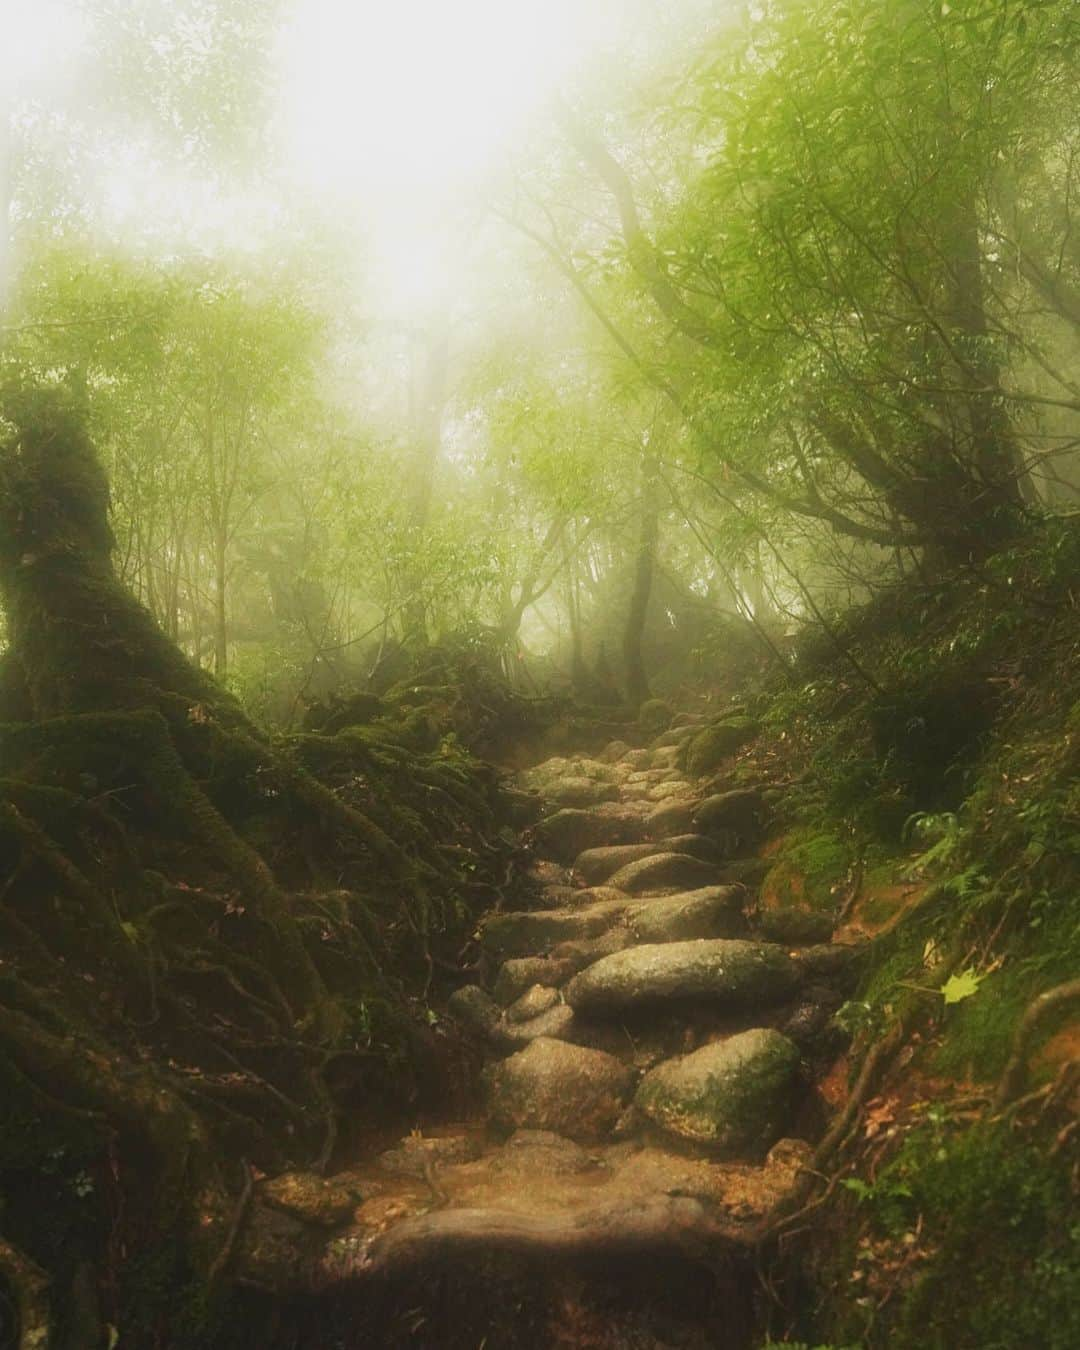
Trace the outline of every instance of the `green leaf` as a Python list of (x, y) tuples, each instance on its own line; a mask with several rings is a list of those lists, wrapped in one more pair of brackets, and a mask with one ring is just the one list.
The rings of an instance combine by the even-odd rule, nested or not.
[(978, 990), (982, 977), (970, 968), (960, 974), (951, 976), (940, 989), (946, 1005), (958, 1003), (974, 995)]

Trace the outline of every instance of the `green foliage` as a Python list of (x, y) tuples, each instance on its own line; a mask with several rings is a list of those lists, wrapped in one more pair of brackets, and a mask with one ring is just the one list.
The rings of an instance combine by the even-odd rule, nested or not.
[(1064, 1350), (1080, 1337), (1080, 1238), (1065, 1160), (1049, 1157), (1041, 1143), (1016, 1139), (1000, 1124), (959, 1130), (939, 1111), (936, 1121), (908, 1135), (899, 1153), (863, 1196), (880, 1231), (896, 1238), (922, 1221), (920, 1242), (927, 1255), (896, 1309), (888, 1312), (888, 1346), (901, 1349), (969, 1344), (1000, 1350), (1021, 1350), (1034, 1344)]

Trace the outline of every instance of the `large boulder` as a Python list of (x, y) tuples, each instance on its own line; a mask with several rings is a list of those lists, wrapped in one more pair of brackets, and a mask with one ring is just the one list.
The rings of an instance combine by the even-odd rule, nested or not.
[(703, 938), (732, 938), (744, 934), (747, 926), (742, 907), (746, 893), (741, 886), (710, 886), (659, 899), (652, 899), (632, 905), (626, 912), (624, 921), (636, 940), (643, 943), (663, 943)]
[(635, 1097), (635, 1108), (664, 1132), (705, 1147), (717, 1155), (763, 1155), (784, 1132), (797, 1086), (800, 1058), (798, 1048), (786, 1037), (772, 1029), (754, 1029), (704, 1047), (691, 1054), (661, 1064), (644, 1076)]
[(613, 803), (588, 809), (564, 808), (541, 820), (535, 830), (536, 845), (542, 855), (569, 865), (583, 850), (603, 845), (641, 842), (645, 836), (645, 820), (642, 812), (632, 806)]
[(671, 852), (663, 852), (635, 860), (625, 865), (610, 877), (609, 885), (632, 895), (652, 891), (693, 889), (715, 883), (717, 870), (716, 866), (691, 855)]
[(548, 1130), (576, 1140), (596, 1140), (608, 1135), (620, 1116), (632, 1085), (632, 1072), (610, 1054), (556, 1040), (539, 1037), (525, 1049), (485, 1071), (491, 1117), (501, 1127)]
[(796, 963), (777, 945), (742, 940), (706, 939), (635, 946), (602, 958), (574, 977), (563, 991), (567, 1002), (579, 1011), (614, 1012), (632, 1005), (670, 1000), (705, 999), (736, 1009), (748, 1009), (783, 1001), (794, 992), (802, 975)]
[(693, 777), (703, 777), (715, 771), (723, 761), (756, 736), (759, 731), (758, 724), (748, 717), (735, 715), (695, 733), (688, 743), (685, 764), (686, 771)]

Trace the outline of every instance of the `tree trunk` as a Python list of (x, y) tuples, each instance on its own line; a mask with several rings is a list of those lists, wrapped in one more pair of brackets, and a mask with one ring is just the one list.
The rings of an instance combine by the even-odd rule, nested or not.
[(639, 529), (634, 559), (633, 586), (623, 634), (622, 651), (628, 704), (639, 706), (651, 696), (642, 650), (642, 645), (653, 582), (658, 531), (657, 466), (652, 454), (646, 450), (641, 463), (641, 483)]

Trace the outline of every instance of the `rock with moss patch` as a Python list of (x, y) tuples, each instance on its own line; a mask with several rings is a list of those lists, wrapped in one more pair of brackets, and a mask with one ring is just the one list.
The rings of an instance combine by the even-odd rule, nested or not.
[(715, 771), (722, 762), (759, 734), (759, 726), (754, 720), (744, 716), (733, 716), (695, 733), (687, 746), (685, 767), (690, 777), (702, 777)]
[(640, 945), (603, 957), (574, 977), (563, 991), (567, 1002), (579, 1011), (614, 1012), (636, 1004), (693, 999), (707, 1000), (734, 1009), (750, 1009), (780, 1002), (792, 995), (802, 976), (797, 964), (777, 945), (749, 941), (717, 939)]
[(762, 1156), (781, 1135), (788, 1120), (798, 1080), (800, 1057), (798, 1049), (788, 1038), (769, 1028), (747, 1031), (656, 1067), (643, 1078), (635, 1097), (635, 1107), (663, 1131), (723, 1156)]
[(565, 941), (599, 936), (614, 924), (625, 910), (628, 900), (623, 899), (603, 901), (577, 910), (563, 909), (515, 912), (494, 915), (484, 923), (481, 933), (481, 942), (486, 952), (499, 959), (543, 954)]
[(621, 868), (609, 878), (609, 885), (632, 895), (652, 891), (693, 889), (711, 884), (716, 880), (716, 866), (691, 855), (671, 852), (664, 852), (632, 861)]
[(526, 1049), (489, 1068), (485, 1075), (492, 1119), (503, 1128), (550, 1130), (574, 1140), (594, 1140), (606, 1137), (619, 1117), (632, 1086), (632, 1072), (610, 1054), (557, 1040), (542, 1038), (533, 1041)]
[(613, 803), (588, 810), (577, 808), (564, 808), (543, 819), (536, 827), (535, 836), (538, 849), (551, 858), (569, 864), (584, 850), (606, 844), (641, 842), (645, 834), (645, 820), (642, 813), (630, 806), (622, 806)]
[(733, 938), (744, 934), (747, 926), (742, 907), (746, 892), (741, 886), (709, 886), (658, 899), (641, 902), (630, 907), (625, 914), (625, 922), (638, 942), (663, 943), (703, 938)]

